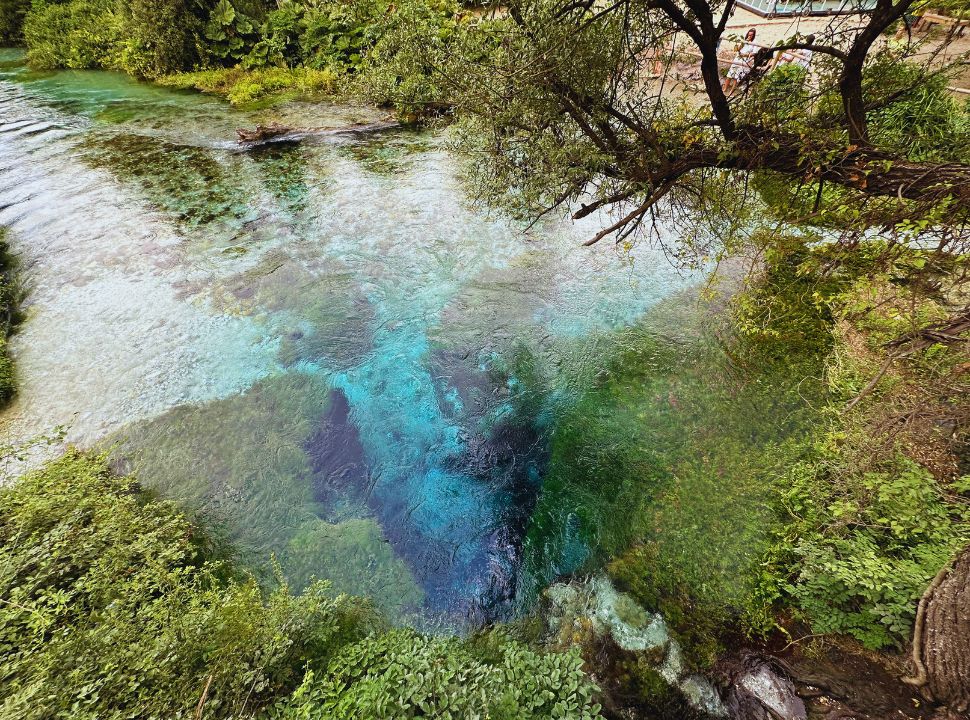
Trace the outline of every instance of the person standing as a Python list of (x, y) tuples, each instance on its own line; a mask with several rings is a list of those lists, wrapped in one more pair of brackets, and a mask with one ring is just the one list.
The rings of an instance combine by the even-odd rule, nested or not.
[(732, 92), (737, 86), (751, 71), (754, 65), (755, 56), (761, 47), (754, 42), (758, 31), (752, 27), (747, 33), (743, 43), (739, 43), (736, 55), (731, 64), (723, 85), (723, 91)]

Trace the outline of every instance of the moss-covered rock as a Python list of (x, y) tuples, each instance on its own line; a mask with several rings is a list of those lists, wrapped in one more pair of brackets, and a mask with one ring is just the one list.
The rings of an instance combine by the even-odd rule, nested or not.
[(599, 576), (583, 582), (557, 583), (546, 589), (548, 642), (558, 650), (579, 647), (619, 695), (635, 698), (635, 704), (655, 708), (674, 708), (701, 716), (721, 717), (726, 714), (716, 690), (705, 678), (689, 671), (683, 660), (680, 644), (669, 632), (662, 616), (645, 610), (630, 595), (617, 591), (607, 577)]

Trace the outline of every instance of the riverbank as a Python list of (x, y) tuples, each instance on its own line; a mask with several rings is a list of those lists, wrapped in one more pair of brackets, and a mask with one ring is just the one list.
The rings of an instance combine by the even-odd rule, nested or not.
[(254, 2), (204, 2), (188, 7), (176, 2), (162, 9), (136, 0), (124, 3), (122, 11), (106, 0), (71, 0), (65, 3), (5, 6), (0, 12), (0, 24), (6, 40), (26, 46), (28, 63), (35, 70), (72, 69), (100, 69), (120, 71), (137, 78), (158, 81), (167, 86), (190, 87), (224, 96), (234, 104), (246, 104), (272, 97), (307, 98), (352, 94), (376, 105), (395, 107), (403, 119), (426, 117), (447, 110), (448, 104), (431, 61), (446, 58), (450, 44), (474, 17), (451, 0), (410, 0), (401, 4), (377, 0), (350, 4), (286, 2), (277, 6)]
[(246, 106), (255, 103), (278, 103), (296, 100), (312, 101), (324, 100), (335, 101), (346, 95), (346, 81), (330, 70), (316, 70), (302, 67), (294, 68), (271, 68), (247, 70), (237, 66), (232, 68), (223, 68), (173, 74), (159, 77), (153, 81), (160, 86), (181, 89), (191, 89), (223, 98), (233, 105)]
[(8, 342), (10, 336), (19, 321), (19, 300), (20, 292), (15, 275), (17, 262), (11, 253), (7, 240), (7, 229), (0, 225), (0, 408), (6, 406), (12, 399), (16, 391), (16, 375), (13, 359), (10, 354)]
[(286, 720), (315, 716), (326, 708), (340, 717), (405, 717), (597, 718), (596, 687), (582, 671), (578, 654), (536, 650), (498, 630), (469, 639), (439, 638), (404, 630), (391, 630), (365, 598), (330, 594), (327, 582), (314, 583), (300, 592), (292, 592), (278, 572), (275, 582), (263, 587), (233, 562), (232, 548), (219, 543), (211, 528), (110, 470), (104, 457), (72, 453), (0, 492), (0, 558), (6, 571), (0, 585), (0, 656), (5, 670), (0, 679), (0, 708), (5, 716), (31, 720), (62, 716), (103, 720), (139, 715), (215, 718), (263, 716)]

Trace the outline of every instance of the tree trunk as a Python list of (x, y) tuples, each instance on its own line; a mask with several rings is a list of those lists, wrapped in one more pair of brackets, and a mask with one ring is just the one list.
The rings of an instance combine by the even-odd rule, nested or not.
[(966, 548), (950, 568), (945, 568), (934, 580), (920, 601), (913, 641), (913, 662), (916, 672), (914, 677), (903, 679), (907, 683), (918, 686), (925, 697), (959, 713), (966, 713), (970, 708), (970, 548)]
[(735, 154), (726, 158), (710, 150), (685, 154), (680, 164), (689, 167), (718, 167), (745, 170), (771, 170), (795, 177), (806, 177), (856, 189), (868, 195), (894, 197), (927, 202), (938, 202), (949, 196), (958, 201), (958, 208), (970, 207), (970, 164), (954, 163), (913, 162), (868, 149), (847, 149), (843, 157), (813, 167), (795, 141), (788, 137), (767, 135), (763, 137), (750, 137), (739, 143)]

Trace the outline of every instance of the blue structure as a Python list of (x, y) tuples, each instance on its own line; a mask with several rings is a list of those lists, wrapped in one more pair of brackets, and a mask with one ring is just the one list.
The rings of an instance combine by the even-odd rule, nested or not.
[(763, 16), (825, 15), (830, 14), (857, 13), (871, 10), (875, 5), (875, 0), (738, 0), (737, 5)]

